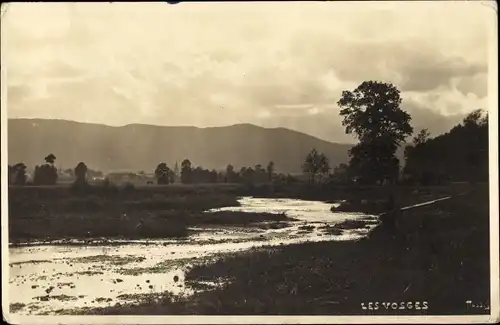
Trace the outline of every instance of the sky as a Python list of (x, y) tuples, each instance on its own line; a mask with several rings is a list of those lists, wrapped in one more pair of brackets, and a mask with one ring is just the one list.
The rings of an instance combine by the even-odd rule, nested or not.
[(354, 142), (353, 137), (345, 134), (337, 104), (343, 90), (353, 90), (366, 79), (392, 83), (401, 90), (402, 108), (411, 114), (416, 131), (426, 126), (433, 136), (446, 132), (467, 113), (478, 108), (487, 109), (489, 42), (496, 13), (493, 2), (479, 1), (370, 2), (206, 3), (66, 3), (12, 3), (2, 7), (2, 69), (6, 69), (7, 95), (7, 113), (9, 118), (55, 118), (120, 126), (134, 123), (164, 125), (222, 126), (243, 123), (250, 123), (266, 127), (284, 127), (307, 133), (333, 142)]

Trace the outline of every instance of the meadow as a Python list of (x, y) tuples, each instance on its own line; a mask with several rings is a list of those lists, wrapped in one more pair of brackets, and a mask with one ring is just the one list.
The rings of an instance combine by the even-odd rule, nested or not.
[[(196, 184), (142, 185), (136, 186), (128, 184), (106, 186), (94, 185), (81, 189), (76, 189), (67, 184), (50, 186), (9, 186), (9, 242), (16, 243), (27, 241), (64, 239), (81, 239), (98, 237), (131, 239), (144, 238), (180, 238), (188, 236), (188, 227), (202, 225), (236, 225), (245, 226), (265, 221), (287, 221), (287, 217), (270, 214), (242, 213), (202, 213), (206, 210), (229, 206), (238, 206), (238, 197), (244, 196), (290, 198), (331, 202), (347, 200), (351, 203), (351, 208), (362, 210), (361, 200), (375, 201), (386, 200), (392, 192), (401, 206), (408, 205), (445, 196), (452, 193), (457, 194), (464, 191), (467, 185), (441, 186), (420, 188), (411, 186), (394, 188), (384, 187), (348, 187), (344, 186), (332, 187), (310, 186), (306, 184), (298, 184), (294, 186), (276, 186), (265, 184), (246, 186), (239, 184)], [(367, 213), (382, 211), (363, 211)]]
[[(395, 231), (386, 229), (383, 224), (375, 229), (367, 238), (352, 242), (329, 242), (298, 244), (282, 247), (266, 247), (253, 249), (241, 254), (229, 254), (212, 263), (194, 267), (185, 275), (188, 281), (198, 280), (215, 281), (222, 279), (231, 280), (220, 288), (206, 291), (185, 299), (168, 295), (145, 300), (138, 305), (124, 305), (106, 308), (98, 308), (79, 310), (74, 313), (97, 314), (252, 314), (277, 315), (281, 314), (344, 315), (428, 314), (441, 315), (464, 314), (488, 314), (489, 292), (489, 220), (488, 187), (483, 184), (469, 188), (468, 192), (459, 194), (446, 201), (405, 212), (397, 224)], [(471, 303), (485, 306), (472, 308)]]
[[(397, 220), (393, 229), (383, 223), (362, 240), (342, 242), (330, 241), (254, 248), (243, 252), (222, 254), (214, 261), (210, 260), (186, 270), (186, 284), (199, 285), (200, 281), (219, 282), (226, 279), (221, 287), (200, 292), (190, 297), (174, 296), (168, 293), (146, 295), (134, 304), (124, 304), (102, 308), (88, 308), (59, 311), (70, 314), (319, 314), (323, 315), (370, 314), (487, 314), (486, 308), (471, 308), (470, 301), (489, 305), (489, 201), (487, 184), (458, 183), (445, 186), (349, 187), (312, 187), (305, 184), (283, 187), (266, 184), (246, 186), (236, 184), (158, 185), (105, 187), (95, 186), (80, 190), (67, 186), (10, 187), (9, 192), (9, 242), (13, 245), (25, 242), (61, 239), (141, 239), (168, 238), (182, 240), (190, 236), (190, 227), (224, 226), (245, 228), (262, 227), (265, 222), (284, 223), (294, 220), (282, 214), (219, 211), (209, 213), (203, 212), (209, 209), (238, 205), (238, 198), (242, 196), (293, 198), (332, 202), (347, 201), (352, 209), (364, 209), (363, 201), (373, 202), (384, 201), (391, 193), (401, 207), (448, 196), (452, 199), (405, 211)], [(346, 229), (358, 221), (349, 221), (332, 230)]]

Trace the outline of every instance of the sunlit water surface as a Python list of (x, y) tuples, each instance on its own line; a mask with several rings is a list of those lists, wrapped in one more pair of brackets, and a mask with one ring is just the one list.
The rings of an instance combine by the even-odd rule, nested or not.
[[(87, 245), (83, 242), (74, 241), (71, 245), (54, 242), (47, 244), (29, 245), (9, 248), (9, 300), (11, 304), (11, 312), (22, 314), (57, 313), (62, 310), (84, 307), (103, 307), (127, 303), (139, 303), (141, 297), (150, 294), (169, 292), (175, 295), (189, 296), (197, 292), (184, 282), (184, 273), (196, 263), (206, 262), (222, 254), (247, 250), (253, 247), (285, 245), (305, 242), (353, 240), (363, 237), (375, 226), (375, 221), (360, 229), (346, 230), (332, 236), (325, 227), (334, 225), (349, 219), (356, 219), (367, 216), (359, 213), (331, 213), (331, 203), (290, 199), (276, 199), (244, 197), (239, 200), (241, 206), (218, 209), (212, 211), (232, 211), (282, 213), (298, 220), (292, 222), (287, 227), (276, 229), (261, 229), (257, 227), (244, 227), (192, 228), (193, 234), (186, 240), (157, 240), (109, 241), (105, 244), (97, 244)], [(219, 285), (216, 283), (204, 283), (205, 287)]]

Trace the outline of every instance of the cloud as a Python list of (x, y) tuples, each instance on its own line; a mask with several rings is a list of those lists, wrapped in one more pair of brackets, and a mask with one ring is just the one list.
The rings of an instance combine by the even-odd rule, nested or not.
[(485, 98), (487, 95), (488, 86), (487, 73), (479, 73), (474, 75), (456, 79), (456, 89), (461, 92), (465, 95), (470, 95), (468, 94), (476, 95), (480, 98)]
[(480, 5), (453, 3), (388, 4), (324, 3), (297, 3), (285, 6), (274, 3), (259, 4), (239, 3), (220, 4), (184, 3), (174, 6), (160, 4), (110, 4), (70, 3), (48, 4), (10, 4), (9, 16), (2, 20), (2, 61), (7, 65), (9, 92), (8, 101), (9, 117), (55, 117), (119, 125), (133, 123), (210, 126), (249, 122), (264, 125), (289, 127), (332, 140), (348, 140), (341, 125), (336, 104), (343, 89), (353, 89), (364, 80), (379, 80), (393, 83), (401, 89), (408, 109), (415, 111), (415, 121), (442, 121), (432, 127), (443, 132), (454, 116), (486, 104), (487, 47), (486, 24), (488, 16)]

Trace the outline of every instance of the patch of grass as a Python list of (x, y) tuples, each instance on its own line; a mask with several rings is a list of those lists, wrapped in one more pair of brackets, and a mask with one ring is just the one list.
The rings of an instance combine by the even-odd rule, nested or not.
[[(187, 225), (204, 221), (200, 216), (204, 210), (238, 205), (237, 196), (226, 190), (217, 193), (218, 187), (211, 188), (202, 186), (179, 190), (169, 188), (166, 192), (163, 187), (146, 188), (111, 191), (105, 191), (100, 187), (90, 187), (76, 192), (68, 187), (54, 186), (56, 187), (9, 187), (9, 242), (14, 244), (34, 240), (74, 239), (97, 238), (101, 237), (131, 239), (144, 238), (182, 238), (188, 235)], [(159, 217), (169, 215), (169, 218)]]
[(62, 294), (64, 295), (54, 295), (50, 296), (50, 295), (43, 296), (39, 296), (32, 298), (42, 301), (56, 300), (63, 301), (70, 301), (77, 300), (78, 298), (74, 296), (70, 296), (66, 295)]
[(334, 225), (333, 227), (338, 228), (336, 229), (346, 230), (359, 229), (368, 227), (367, 226), (367, 221), (363, 220), (359, 220), (349, 219)]
[[(143, 306), (148, 306), (152, 304), (168, 305), (175, 306), (176, 301), (182, 301), (182, 297), (175, 296), (167, 291), (163, 293), (133, 294), (126, 294), (120, 295), (116, 298), (126, 302), (119, 302), (114, 305), (116, 306), (106, 307), (89, 307), (77, 308), (69, 310), (63, 310), (59, 311), (58, 315), (81, 315), (85, 314), (92, 315), (105, 315), (128, 314), (127, 310), (134, 310)], [(157, 311), (156, 315), (165, 315), (165, 312)]]
[(48, 216), (35, 216), (32, 218), (9, 218), (9, 241), (12, 243), (34, 240), (79, 239), (104, 237), (109, 238), (139, 239), (137, 238), (179, 238), (188, 236), (188, 231), (185, 223), (181, 222), (174, 222), (158, 218), (149, 218), (143, 214), (129, 215), (124, 219), (120, 215), (106, 214), (82, 214), (68, 213), (68, 214)]
[(31, 264), (50, 263), (52, 263), (52, 261), (48, 260), (29, 260), (31, 261), (27, 261), (15, 262), (9, 264), (12, 266), (16, 265)]
[(260, 223), (273, 221), (277, 222), (294, 221), (295, 219), (287, 217), (284, 213), (280, 214), (264, 213), (233, 212), (229, 211), (219, 211), (217, 212), (208, 212), (200, 214), (194, 214), (190, 216), (187, 221), (190, 225), (219, 225), (236, 226), (259, 225)]
[(259, 223), (256, 225), (258, 228), (267, 230), (270, 229), (280, 229), (290, 227), (292, 226), (292, 223), (288, 222), (278, 221), (271, 221), (269, 222), (263, 222)]
[(124, 275), (137, 275), (146, 274), (163, 273), (169, 271), (173, 268), (177, 268), (182, 267), (188, 264), (192, 264), (197, 262), (200, 263), (204, 259), (190, 258), (182, 258), (184, 259), (166, 260), (161, 262), (151, 267), (125, 268), (118, 269), (117, 272)]
[(92, 256), (81, 257), (69, 259), (70, 262), (79, 263), (109, 263), (115, 265), (123, 265), (131, 263), (140, 262), (145, 260), (147, 258), (140, 256), (128, 255), (124, 256), (116, 255), (96, 255)]
[(77, 271), (79, 272), (70, 273), (68, 274), (77, 275), (86, 275), (90, 276), (95, 275), (99, 275), (104, 274), (103, 272), (99, 271)]
[(205, 283), (207, 282), (196, 281), (190, 280), (192, 281), (187, 281), (185, 282), (188, 287), (194, 290), (199, 291), (204, 291), (213, 290), (217, 287), (216, 285), (211, 283), (211, 284)]
[(167, 197), (158, 195), (154, 195), (153, 197), (132, 201), (124, 201), (125, 208), (129, 211), (138, 210), (177, 210), (200, 211), (228, 206), (238, 206), (239, 204), (236, 197), (232, 196), (216, 194), (211, 194), (209, 195), (200, 195), (178, 196)]
[(303, 226), (299, 226), (298, 229), (303, 231), (310, 232), (315, 229), (315, 226), (311, 225), (301, 225)]
[(21, 303), (12, 303), (9, 305), (9, 309), (11, 313), (16, 313), (23, 309), (26, 305), (27, 304)]
[(339, 236), (342, 235), (343, 231), (343, 230), (338, 228), (338, 227), (328, 225), (326, 226), (322, 226), (317, 229), (323, 230), (326, 234), (335, 236)]

